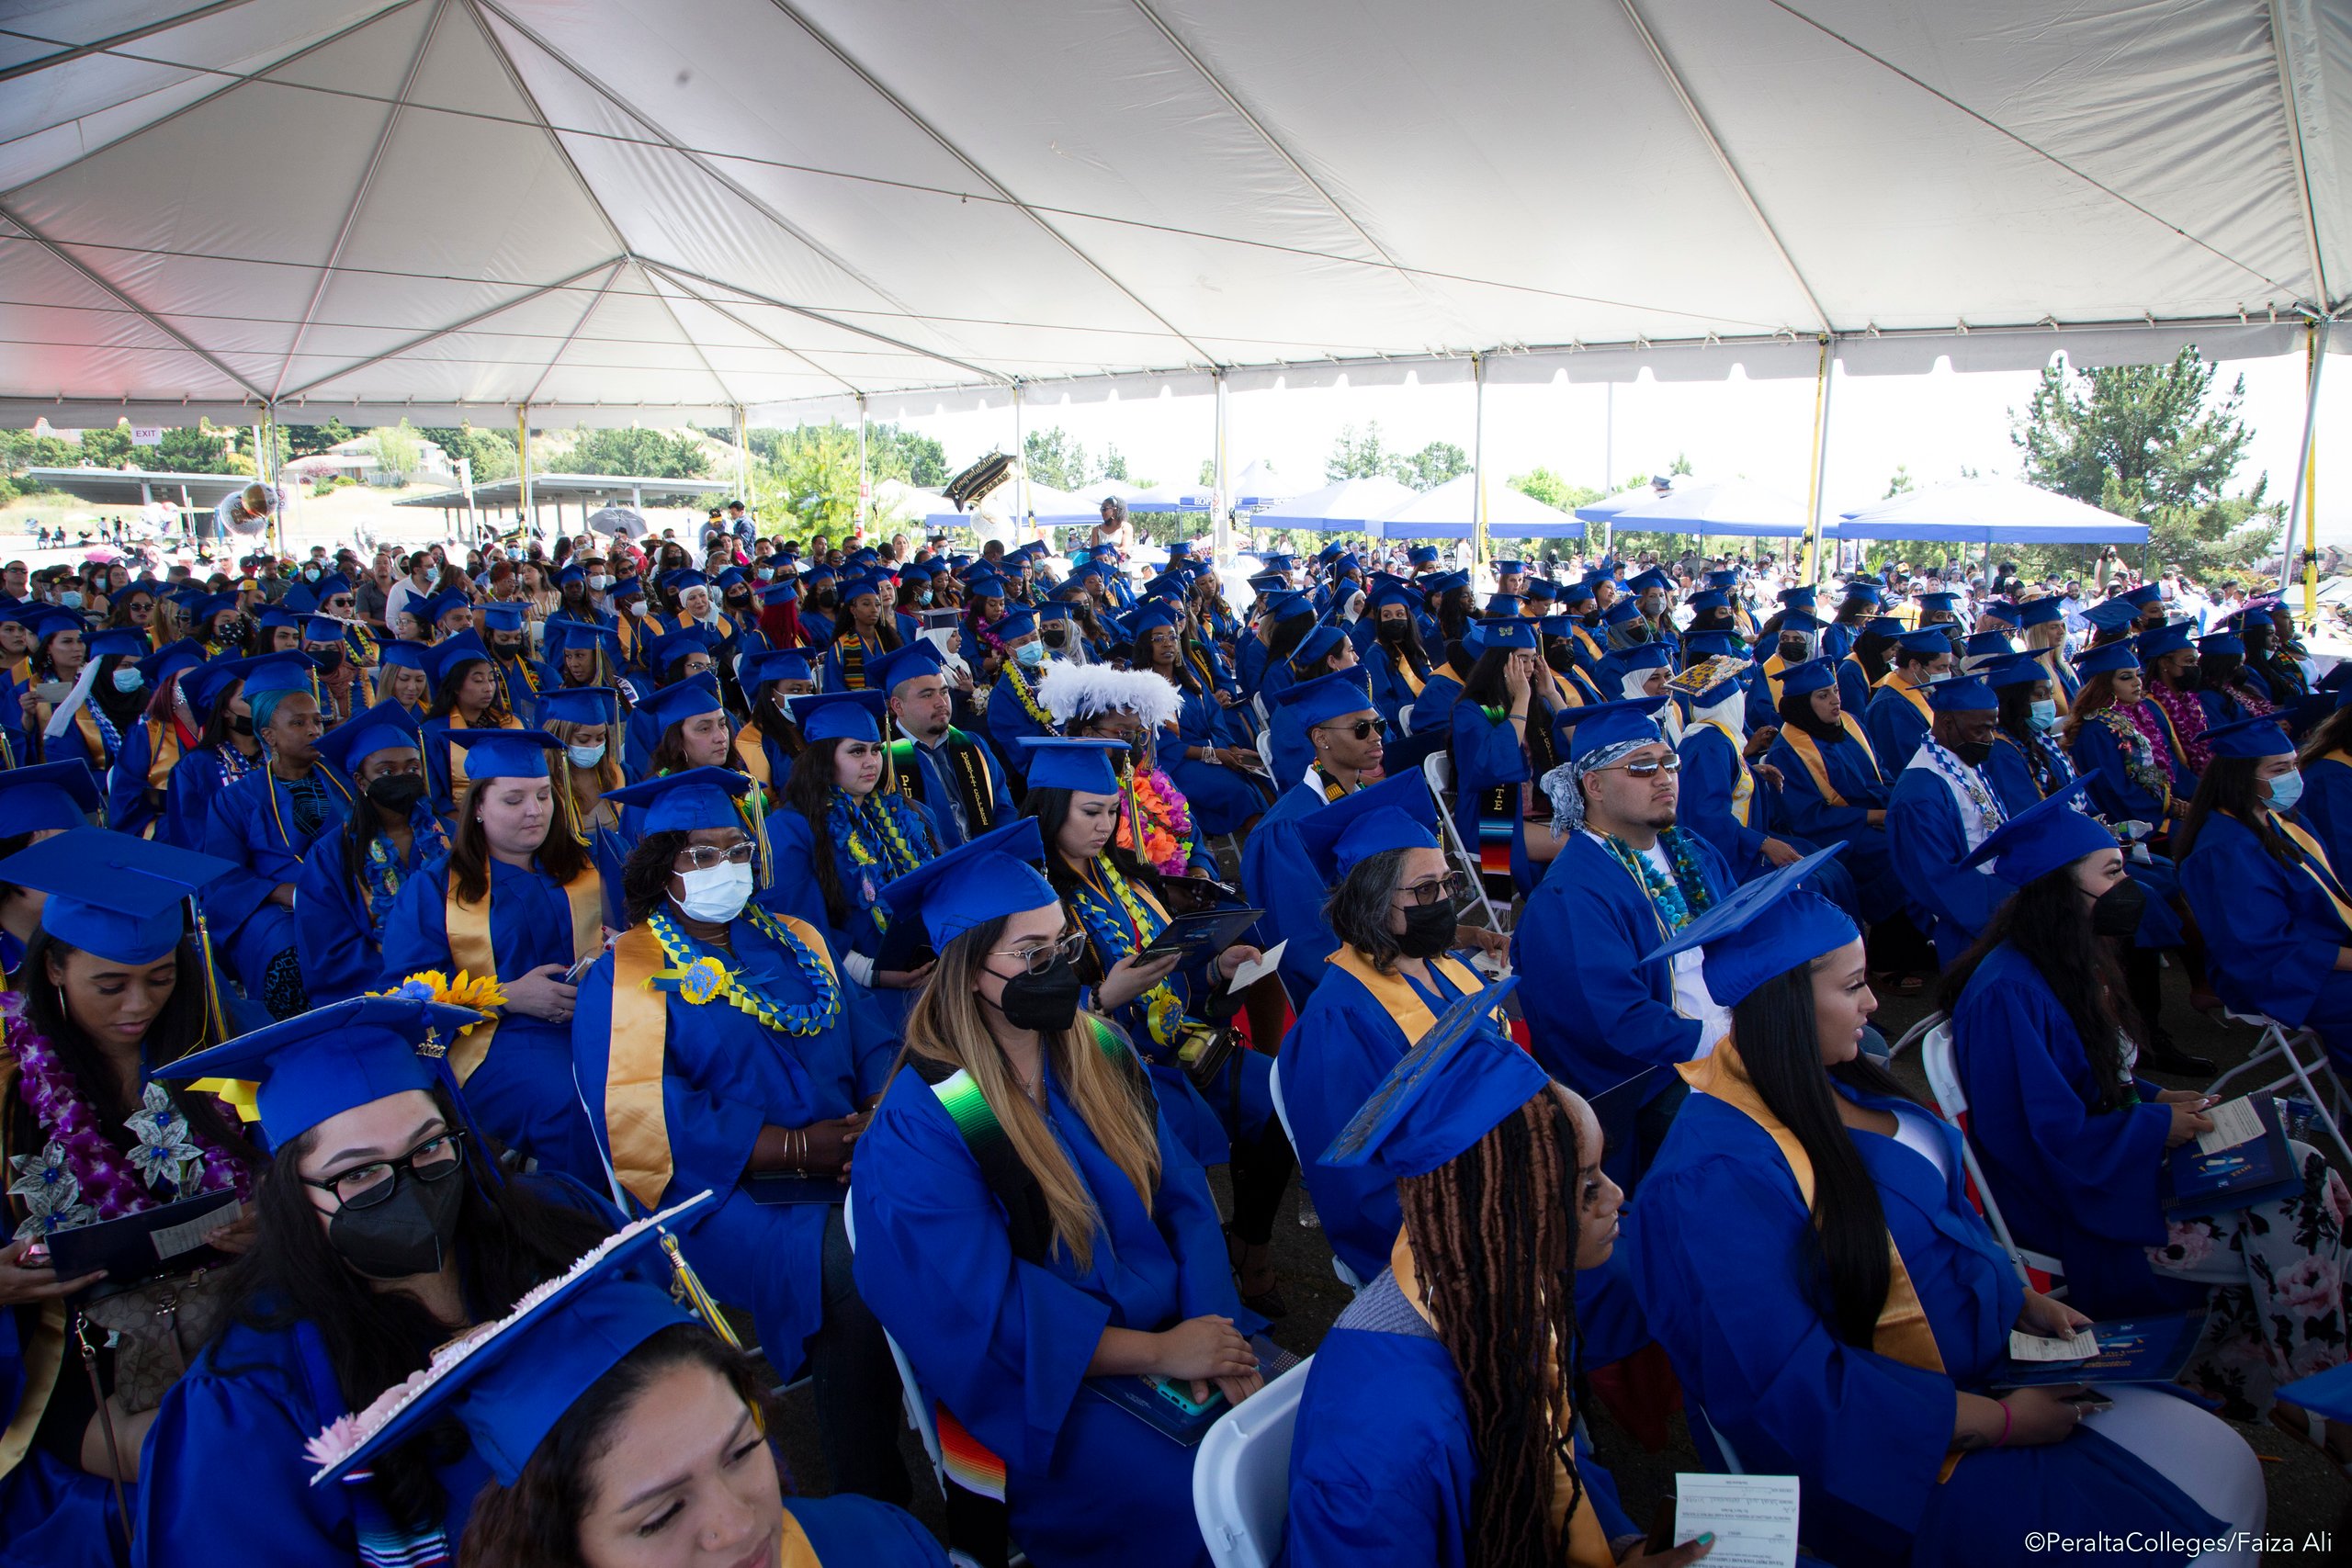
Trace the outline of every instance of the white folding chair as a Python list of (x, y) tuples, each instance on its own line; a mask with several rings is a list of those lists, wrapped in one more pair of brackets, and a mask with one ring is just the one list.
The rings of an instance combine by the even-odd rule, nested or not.
[(1949, 1020), (1939, 1018), (1920, 1040), (1922, 1066), (1940, 1117), (1958, 1133), (1964, 1169), (1974, 1190), (1983, 1218), (2030, 1288), (2032, 1283), (2030, 1271), (2049, 1276), (2052, 1284), (2046, 1294), (2064, 1296), (2063, 1263), (2053, 1257), (2020, 1247), (2015, 1241), (1966, 1133), (1967, 1098), (1957, 1071), (1953, 1034)]
[(2266, 1064), (2282, 1065), (2285, 1070), (2263, 1083), (2246, 1088), (2240, 1092), (2267, 1094), (2298, 1086), (2351, 1170), (2352, 1144), (2348, 1144), (2337, 1118), (2346, 1111), (2345, 1089), (2316, 1033), (2307, 1029), (2290, 1031), (2286, 1025), (2266, 1014), (2224, 1010), (2228, 1021), (2256, 1026), (2263, 1032), (2255, 1052), (2246, 1061), (2216, 1077), (2207, 1091), (2220, 1096), (2236, 1077), (2262, 1069)]
[(1397, 715), (1396, 727), (1401, 737), (1409, 738), (1412, 733), (1412, 716), (1414, 704), (1408, 704), (1401, 706)]
[[(907, 1418), (922, 1442), (943, 1495), (946, 1495), (943, 1453), (931, 1406), (923, 1396), (914, 1370), (898, 1341), (885, 1330), (886, 1341), (901, 1382), (902, 1406)], [(853, 1254), (855, 1250), (854, 1185), (844, 1201), (843, 1216), (846, 1234)]]
[(1197, 1522), (1216, 1568), (1269, 1568), (1283, 1553), (1289, 1484), (1288, 1463), (1299, 1405), (1313, 1358), (1309, 1357), (1263, 1386), (1259, 1393), (1227, 1411), (1203, 1437), (1193, 1468), (1193, 1492)]
[(1932, 1011), (1919, 1021), (1891, 1044), (1889, 1061), (1899, 1058), (1905, 1049), (1917, 1044), (1932, 1030), (1948, 1022), (1948, 1015), (1939, 1010)]
[[(1296, 1153), (1297, 1145), (1287, 1112), (1282, 1081), (1282, 1055), (1275, 1055), (1270, 1066), (1270, 1094), (1273, 1110), (1285, 1135)], [(1331, 1260), (1335, 1276), (1352, 1292), (1361, 1292), (1364, 1281), (1335, 1253)], [(1302, 1173), (1301, 1200), (1307, 1201)], [(1310, 1156), (1300, 1156), (1299, 1162), (1302, 1168)]]
[(1453, 809), (1453, 779), (1450, 755), (1440, 750), (1423, 759), (1421, 770), (1426, 783), (1436, 801), (1438, 817), (1446, 849), (1453, 855), (1485, 913), (1487, 930), (1508, 931), (1510, 923), (1487, 893), (1479, 863), (1459, 834)]
[(1261, 728), (1255, 739), (1256, 750), (1270, 776), (1273, 773), (1274, 768), (1272, 742), (1270, 729)]

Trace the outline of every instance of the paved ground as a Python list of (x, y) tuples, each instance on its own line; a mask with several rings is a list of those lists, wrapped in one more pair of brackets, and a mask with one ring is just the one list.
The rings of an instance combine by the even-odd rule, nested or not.
[[(2239, 1427), (2262, 1458), (2269, 1485), (2271, 1533), (2317, 1548), (2316, 1537), (2332, 1530), (2335, 1548), (2352, 1562), (2352, 1531), (2345, 1528), (2352, 1489), (2312, 1450), (2266, 1426)], [(1312, 1351), (1349, 1298), (1329, 1269), (1330, 1252), (1319, 1231), (1297, 1224), (1295, 1190), (1276, 1227), (1274, 1247), (1290, 1314), (1272, 1332), (1278, 1342), (1303, 1354)], [(1599, 1456), (1613, 1473), (1630, 1513), (1646, 1522), (1658, 1500), (1670, 1496), (1675, 1472), (1701, 1468), (1679, 1414), (1673, 1418), (1673, 1444), (1661, 1453), (1646, 1453), (1597, 1408), (1590, 1422)], [(2167, 973), (2165, 1023), (2187, 1050), (2212, 1057), (2225, 1067), (2245, 1057), (2254, 1041), (2252, 1030), (2220, 1025), (2187, 1008), (2184, 978), (2174, 970)], [(802, 1491), (824, 1492), (825, 1472), (817, 1451), (809, 1397), (804, 1385), (786, 1395), (784, 1443)], [(904, 1447), (917, 1481), (915, 1511), (936, 1529), (940, 1528), (940, 1506), (919, 1449), (910, 1434)], [(1877, 1020), (1890, 1039), (1895, 1038), (1927, 1010), (1924, 999), (1887, 998)], [(1927, 1089), (1915, 1056), (1897, 1063), (1898, 1077), (1924, 1098)], [(2303, 1561), (2325, 1561), (2326, 1551), (2298, 1551)]]

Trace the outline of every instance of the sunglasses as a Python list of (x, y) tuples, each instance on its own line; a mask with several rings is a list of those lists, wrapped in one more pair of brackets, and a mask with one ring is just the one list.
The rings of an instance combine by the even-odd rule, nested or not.
[(1337, 728), (1351, 735), (1359, 741), (1377, 736), (1385, 736), (1388, 724), (1385, 718), (1375, 717), (1356, 720), (1348, 725), (1339, 726), (1322, 725), (1315, 728), (1328, 730)]
[(1663, 758), (1646, 761), (1618, 763), (1593, 772), (1622, 771), (1633, 778), (1645, 780), (1654, 778), (1662, 771), (1669, 774), (1679, 773), (1682, 764), (1679, 755), (1669, 752)]

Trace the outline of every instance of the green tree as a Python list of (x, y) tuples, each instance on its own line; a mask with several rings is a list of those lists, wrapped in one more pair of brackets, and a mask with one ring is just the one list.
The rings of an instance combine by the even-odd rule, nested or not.
[(582, 428), (572, 449), (549, 460), (546, 468), (551, 472), (596, 474), (637, 478), (703, 478), (709, 470), (707, 450), (689, 434), (637, 428)]
[(1587, 505), (1601, 498), (1601, 492), (1587, 487), (1573, 485), (1547, 468), (1539, 467), (1527, 473), (1512, 477), (1507, 481), (1510, 487), (1556, 510), (1572, 513), (1577, 507)]
[(1114, 444), (1107, 444), (1094, 477), (1099, 480), (1114, 480), (1131, 483), (1127, 462)]
[(422, 465), (423, 446), (417, 431), (404, 419), (393, 427), (376, 427), (368, 433), (369, 442), (381, 471), (396, 484), (405, 484)]
[(1907, 465), (1898, 463), (1882, 499), (1889, 499), (1913, 491), (1914, 483), (1907, 471)]
[(317, 455), (352, 438), (355, 433), (338, 419), (331, 419), (322, 425), (282, 425), (278, 427), (282, 440), (281, 458), (287, 458)]
[(1350, 479), (1376, 477), (1388, 474), (1396, 459), (1384, 446), (1377, 421), (1369, 422), (1360, 437), (1352, 424), (1344, 426), (1334, 441), (1333, 450), (1326, 464), (1326, 481), (1334, 482)]
[(1084, 448), (1057, 425), (1043, 431), (1027, 432), (1023, 446), (1024, 461), (1030, 481), (1067, 491), (1090, 482)]
[(215, 431), (207, 423), (200, 423), (198, 428), (171, 427), (162, 430), (158, 446), (153, 449), (152, 466), (160, 470), (196, 473), (227, 473), (239, 471), (241, 466), (250, 472), (250, 462), (241, 465), (232, 462), (224, 432)]
[(453, 467), (461, 458), (470, 461), (472, 480), (477, 484), (486, 484), (514, 477), (519, 472), (519, 458), (514, 435), (503, 431), (476, 429), (469, 424), (458, 427), (424, 427), (418, 434), (440, 446)]
[(1418, 491), (1427, 491), (1469, 471), (1470, 466), (1467, 456), (1461, 447), (1452, 443), (1432, 442), (1409, 457), (1400, 457), (1392, 459), (1389, 471), (1392, 477)]
[(84, 452), (77, 444), (51, 435), (39, 435), (29, 431), (0, 431), (0, 467), (15, 475), (33, 467), (71, 467), (80, 465), (85, 459)]
[(111, 426), (85, 429), (80, 436), (81, 459), (84, 464), (96, 468), (119, 468), (130, 466), (133, 449), (130, 430), (126, 422)]
[(1216, 460), (1212, 457), (1202, 460), (1197, 483), (1204, 487), (1214, 486), (1216, 481)]
[(868, 462), (875, 479), (895, 478), (916, 487), (933, 488), (944, 486), (951, 476), (942, 444), (936, 439), (902, 426), (886, 423), (868, 426)]

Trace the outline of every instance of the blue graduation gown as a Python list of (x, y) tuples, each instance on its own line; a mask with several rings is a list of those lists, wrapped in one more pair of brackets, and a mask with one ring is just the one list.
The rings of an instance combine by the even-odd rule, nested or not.
[(1916, 705), (1897, 688), (1899, 678), (1891, 674), (1887, 682), (1877, 690), (1860, 718), (1882, 773), (1890, 779), (1902, 773), (1931, 728)]
[[(1373, 699), (1377, 711), (1395, 727), (1402, 711), (1416, 705), (1418, 694), (1403, 675), (1408, 664), (1402, 653), (1393, 653), (1378, 643), (1376, 637), (1368, 635), (1359, 645), (1360, 660), (1371, 677)], [(1422, 675), (1424, 690), (1432, 671)], [(1369, 617), (1357, 624), (1368, 626), (1374, 624)]]
[[(379, 987), (383, 974), (382, 938), (390, 897), (374, 898), (369, 889), (356, 884), (346, 867), (345, 833), (340, 829), (322, 836), (305, 854), (297, 876), (295, 937), (307, 994), (313, 1007), (326, 1006)], [(420, 802), (413, 814), (411, 843), (407, 854), (394, 856), (389, 895), (429, 861), (446, 852), (428, 802)]]
[[(463, 1086), (467, 1106), (486, 1131), (558, 1170), (590, 1183), (601, 1181), (601, 1168), (571, 1077), (568, 1026), (510, 1010), (502, 1017), (489, 1052)], [(490, 865), (489, 931), (499, 979), (508, 982), (546, 964), (573, 964), (571, 908), (563, 889), (548, 874), (492, 860)], [(447, 933), (449, 866), (446, 855), (437, 857), (405, 880), (386, 918), (382, 934), (381, 985), (390, 987), (417, 971), (436, 970), (453, 978), (458, 969)]]
[[(985, 715), (988, 735), (998, 756), (1024, 781), (1026, 750), (1017, 742), (1057, 733), (1054, 729), (1029, 715), (1013, 689), (1011, 672), (1000, 675), (990, 691)], [(1034, 697), (1035, 685), (1045, 671), (1042, 666), (1034, 671), (1023, 671)]]
[(1237, 648), (1235, 657), (1235, 673), (1244, 696), (1255, 696), (1259, 693), (1266, 673), (1271, 655), (1270, 646), (1260, 637), (1253, 635), (1241, 640)]
[[(200, 850), (204, 842), (212, 800), (224, 789), (220, 751), (232, 749), (224, 742), (220, 748), (207, 748), (184, 754), (174, 765), (167, 778), (164, 814), (156, 836), (160, 840), (183, 849)], [(248, 765), (254, 769), (263, 765), (257, 758)]]
[(153, 761), (157, 727), (151, 721), (141, 721), (124, 728), (122, 748), (104, 778), (107, 825), (113, 830), (144, 838), (160, 827), (163, 816), (162, 802), (152, 799), (148, 778)]
[(1412, 740), (1418, 745), (1427, 745), (1431, 751), (1450, 744), (1454, 707), (1462, 694), (1462, 686), (1448, 666), (1439, 663), (1425, 681), (1422, 692), (1411, 705)]
[(783, 1505), (806, 1535), (820, 1568), (946, 1568), (945, 1551), (929, 1531), (902, 1508), (854, 1494), (842, 1494), (823, 1497), (786, 1496)]
[(1838, 742), (1815, 741), (1832, 788), (1848, 804), (1831, 806), (1782, 732), (1765, 758), (1781, 773), (1781, 814), (1795, 831), (1819, 844), (1839, 842), (1848, 846), (1839, 859), (1857, 886), (1864, 920), (1874, 923), (1906, 907), (1902, 879), (1894, 871), (1884, 828), (1869, 825), (1868, 810), (1887, 808), (1888, 792), (1871, 755), (1849, 738)]
[(1130, 1568), (1204, 1568), (1209, 1560), (1193, 1511), (1191, 1470), (1196, 1449), (1180, 1446), (1080, 1386), (1105, 1327), (1156, 1332), (1204, 1313), (1229, 1316), (1245, 1334), (1263, 1325), (1238, 1303), (1216, 1204), (1203, 1174), (1160, 1117), (1157, 1126), (1161, 1179), (1149, 1211), (1069, 1102), (1048, 1064), (1045, 1073), (1048, 1122), (1102, 1217), (1087, 1269), (1057, 1247), (1042, 1266), (1014, 1258), (1000, 1206), (956, 1124), (931, 1088), (912, 1072), (898, 1073), (856, 1150), (854, 1276), (860, 1293), (910, 1360), (923, 1391), (1004, 1462), (1011, 1536), (1041, 1568), (1093, 1562)]
[[(1526, 852), (1521, 786), (1532, 777), (1526, 745), (1507, 715), (1498, 720), (1474, 704), (1458, 704), (1449, 742), (1456, 789), (1453, 807), (1457, 830), (1484, 864), (1489, 863), (1489, 851), (1503, 849), (1513, 882), (1521, 894), (1533, 890), (1539, 877)], [(1507, 790), (1506, 805), (1499, 816), (1482, 815), (1482, 797), (1498, 789)], [(1544, 716), (1531, 706), (1530, 726), (1544, 722)]]
[[(708, 1189), (719, 1201), (682, 1240), (687, 1258), (717, 1299), (751, 1309), (768, 1356), (787, 1376), (823, 1318), (821, 1247), (830, 1203), (759, 1204), (741, 1187), (763, 1126), (798, 1126), (851, 1114), (881, 1089), (896, 1043), (854, 998), (856, 989), (842, 979), (842, 1010), (829, 1026), (808, 1036), (779, 1032), (721, 999), (698, 1006), (667, 995), (662, 1105), (674, 1170), (660, 1203), (666, 1207)], [(563, 1076), (567, 1091), (574, 1076), (597, 1112), (592, 1121), (596, 1147), (609, 1156), (611, 1136), (602, 1111), (610, 1062), (614, 956), (607, 951), (582, 979)], [(730, 953), (715, 954), (775, 1001), (791, 1007), (817, 998), (792, 956), (740, 916), (729, 927)], [(861, 1168), (867, 1151), (862, 1139), (854, 1155)]]
[(1858, 715), (1866, 715), (1872, 696), (1872, 688), (1869, 676), (1857, 659), (1849, 653), (1839, 658), (1834, 668), (1843, 711)]
[(1713, 725), (1694, 724), (1688, 727), (1677, 748), (1681, 762), (1677, 825), (1706, 840), (1742, 882), (1770, 869), (1761, 846), (1770, 835), (1763, 829), (1765, 796), (1760, 789), (1750, 797), (1747, 821), (1735, 812), (1734, 800), (1740, 781), (1751, 773), (1738, 746)]
[[(1230, 714), (1207, 693), (1196, 689), (1184, 692), (1179, 716), (1172, 731), (1163, 729), (1157, 742), (1156, 754), (1159, 763), (1187, 799), (1200, 838), (1212, 838), (1236, 832), (1265, 809), (1267, 798), (1251, 778), (1222, 764), (1192, 759), (1184, 754), (1187, 747), (1219, 747), (1250, 744), (1232, 738)], [(1303, 773), (1307, 761), (1302, 759), (1298, 771)]]
[(2143, 1247), (2164, 1244), (2167, 1231), (2159, 1196), (2172, 1114), (2151, 1084), (2136, 1085), (2145, 1103), (2101, 1113), (2093, 1112), (2099, 1090), (2082, 1039), (2038, 967), (2011, 942), (2003, 942), (1973, 974), (1952, 1014), (1957, 1065), (1971, 1106), (1967, 1131), (2017, 1242), (2063, 1260), (2070, 1304), (2099, 1319), (2179, 1309), (2202, 1303), (2205, 1288), (2159, 1278), (2148, 1265)]
[[(2087, 717), (2076, 731), (2070, 749), (2070, 760), (2079, 773), (2089, 776), (2088, 801), (2098, 814), (2112, 821), (2134, 819), (2161, 826), (2166, 818), (2163, 802), (2130, 775), (2125, 763), (2123, 741), (2101, 720)], [(2182, 794), (2167, 746), (2152, 742), (2153, 763), (2173, 780), (2176, 795)], [(2158, 734), (2165, 733), (2161, 723), (2157, 724)]]
[(1924, 767), (1906, 767), (1897, 778), (1889, 801), (1886, 836), (1894, 865), (1916, 909), (1928, 913), (1939, 958), (1946, 966), (1958, 962), (2013, 889), (1985, 864), (1962, 870), (1959, 863), (1970, 852), (1961, 811), (1942, 776)]
[[(1458, 1371), (1437, 1338), (1341, 1326), (1326, 1335), (1309, 1368), (1292, 1442), (1284, 1558), (1290, 1568), (1359, 1568), (1367, 1563), (1410, 1563), (1433, 1568), (1461, 1568), (1469, 1561), (1466, 1540), (1475, 1525), (1478, 1460)], [(1594, 1461), (1580, 1435), (1574, 1440), (1577, 1472), (1605, 1540), (1639, 1533), (1619, 1502), (1612, 1477)]]
[[(2034, 770), (2023, 744), (2005, 729), (1996, 729), (1993, 739), (1993, 753), (1981, 768), (2002, 807), (2005, 816), (2013, 817), (2045, 797), (2035, 782)], [(2061, 788), (2074, 777), (2074, 764), (2052, 736), (2037, 734), (2030, 743), (2041, 751)]]
[(1338, 945), (1321, 915), (1327, 891), (1296, 831), (1298, 821), (1326, 803), (1319, 778), (1289, 783), (1242, 843), (1241, 877), (1244, 894), (1250, 905), (1266, 910), (1257, 924), (1261, 950), (1287, 942), (1278, 971), (1294, 1006), (1300, 1006), (1325, 976), (1326, 960)]
[[(845, 638), (830, 641), (821, 658), (818, 673), (819, 690), (829, 693), (865, 688), (868, 683), (862, 673), (854, 688), (849, 684), (844, 652)], [(883, 647), (881, 637), (877, 636), (863, 642), (863, 669), (870, 668), (875, 660), (883, 657), (888, 650)]]
[(2322, 845), (2332, 865), (2352, 864), (2352, 766), (2339, 755), (2332, 754), (2302, 764), (2303, 792), (2295, 810)]
[[(1555, 977), (1557, 983), (1524, 986), (1520, 992), (1535, 1058), (1554, 1076), (1593, 1102), (1611, 1147), (1630, 1151), (1634, 1115), (1640, 1106), (1679, 1085), (1670, 1065), (1689, 1060), (1703, 1046), (1701, 1023), (1674, 1010), (1671, 964), (1642, 965), (1640, 960), (1665, 942), (1662, 918), (1637, 880), (1588, 833), (1578, 832), (1566, 845), (1531, 897), (1511, 941), (1512, 969), (1522, 975)], [(1720, 902), (1736, 886), (1729, 868), (1713, 846), (1692, 834), (1693, 852), (1713, 900)]]
[[(1890, 1233), (1918, 1295), (1946, 1371), (1926, 1371), (1845, 1343), (1823, 1316), (1810, 1215), (1789, 1168), (1765, 1131), (1742, 1111), (1702, 1093), (1686, 1101), (1624, 1222), (1636, 1288), (1686, 1392), (1751, 1472), (1801, 1477), (1803, 1540), (1830, 1562), (1940, 1568), (2015, 1561), (2024, 1531), (2043, 1530), (2078, 1537), (2133, 1530), (2209, 1537), (2223, 1528), (2135, 1457), (2088, 1428), (2058, 1444), (1972, 1451), (1938, 1484), (1953, 1427), (1956, 1388), (1974, 1392), (2001, 1362), (2023, 1298), (2018, 1276), (1966, 1200), (1956, 1134), (1931, 1123), (1949, 1152), (1950, 1178), (1891, 1138), (1859, 1131), (1851, 1136), (1878, 1188)], [(1872, 1109), (1892, 1110), (1896, 1102), (1849, 1094)]]
[(200, 850), (239, 868), (208, 887), (200, 897), (210, 932), (227, 964), (250, 997), (258, 999), (270, 964), (297, 943), (295, 912), (269, 897), (277, 885), (297, 883), (301, 862), (314, 841), (334, 837), (345, 818), (351, 800), (348, 786), (323, 766), (314, 767), (314, 777), (324, 783), (326, 809), (315, 835), (304, 836), (296, 829), (290, 788), (264, 764), (220, 792), (209, 809)]
[[(906, 750), (911, 765), (921, 770), (922, 812), (929, 823), (943, 853), (962, 844), (967, 836), (957, 827), (956, 815), (947, 803), (960, 798), (958, 782), (950, 775), (950, 764), (944, 764), (926, 747), (910, 742)], [(960, 741), (977, 749), (984, 761), (991, 787), (989, 821), (999, 827), (1012, 821), (1016, 812), (1004, 768), (995, 753), (977, 738), (951, 728), (945, 741), (950, 748)], [(772, 778), (781, 781), (790, 772), (790, 759), (782, 759), (782, 771), (776, 771), (781, 749), (763, 732), (763, 744), (773, 748), (768, 757)], [(975, 833), (990, 830), (987, 824), (974, 823)]]
[(2215, 988), (2233, 1009), (2267, 1013), (2290, 1025), (2315, 1028), (2339, 1063), (2352, 1063), (2352, 973), (2334, 970), (2336, 951), (2352, 943), (2352, 935), (2318, 880), (2271, 857), (2249, 828), (2221, 812), (2208, 815), (2179, 870), (2182, 889), (2206, 939)]

